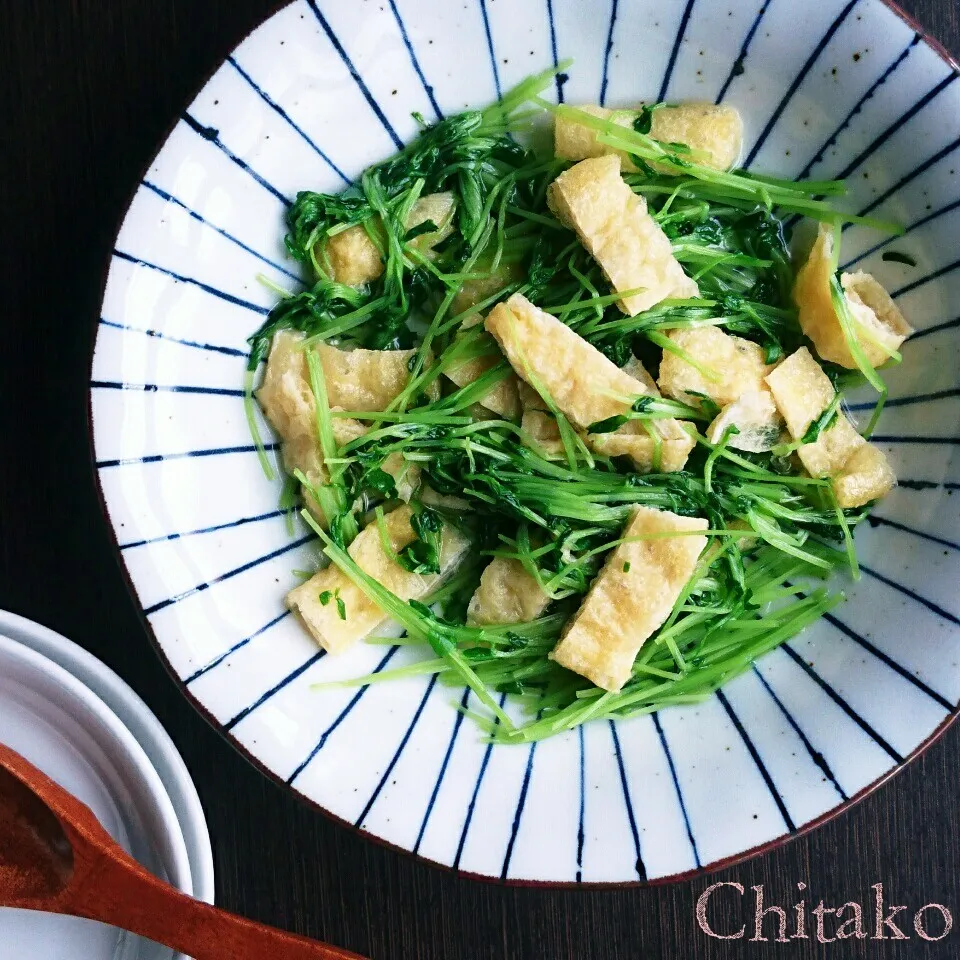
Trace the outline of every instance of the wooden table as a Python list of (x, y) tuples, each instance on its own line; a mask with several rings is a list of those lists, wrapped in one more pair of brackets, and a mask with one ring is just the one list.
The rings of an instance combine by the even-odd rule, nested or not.
[[(799, 880), (809, 885), (809, 903), (871, 902), (873, 884), (883, 881), (889, 900), (917, 907), (934, 900), (960, 912), (960, 726), (955, 727), (906, 771), (841, 818), (778, 850), (712, 876), (663, 888), (581, 891), (506, 888), (463, 879), (377, 845), (326, 820), (254, 770), (188, 705), (152, 650), (118, 569), (93, 482), (87, 433), (87, 377), (102, 277), (119, 219), (146, 162), (198, 86), (245, 34), (280, 4), (270, 0), (6, 0), (0, 6), (0, 207), (3, 308), (0, 386), (8, 434), (0, 460), (0, 606), (43, 622), (76, 640), (118, 671), (153, 708), (178, 745), (198, 784), (215, 844), (218, 903), (264, 921), (334, 942), (381, 960), (518, 958), (624, 960), (755, 957), (959, 957), (960, 929), (941, 944), (845, 943), (819, 946), (809, 940), (783, 945), (709, 939), (695, 924), (695, 901), (712, 882), (764, 885), (767, 903), (793, 904)], [(960, 51), (960, 21), (957, 0), (902, 0), (903, 5), (954, 51)]]

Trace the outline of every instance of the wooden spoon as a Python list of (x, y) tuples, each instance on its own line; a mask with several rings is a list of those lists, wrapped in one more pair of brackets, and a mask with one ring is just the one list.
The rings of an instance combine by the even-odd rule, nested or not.
[(124, 929), (202, 960), (363, 960), (358, 955), (253, 922), (191, 898), (147, 872), (108, 835), (91, 810), (15, 752), (0, 743), (0, 905), (89, 918)]

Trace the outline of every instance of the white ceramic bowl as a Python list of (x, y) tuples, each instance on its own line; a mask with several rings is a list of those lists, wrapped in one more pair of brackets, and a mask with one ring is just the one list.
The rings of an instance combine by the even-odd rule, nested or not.
[(158, 720), (139, 696), (115, 673), (91, 654), (68, 639), (48, 628), (12, 613), (0, 610), (0, 634), (44, 656), (66, 670), (101, 700), (133, 735), (157, 773), (172, 803), (186, 846), (190, 867), (192, 896), (210, 903), (214, 900), (214, 870), (211, 843), (205, 817), (197, 791), (189, 772), (175, 745)]
[[(955, 68), (881, 0), (830, 0), (798, 6), (785, 0), (465, 0), (389, 0), (383, 4), (298, 0), (277, 13), (244, 41), (200, 91), (150, 166), (122, 225), (109, 273), (92, 373), (92, 419), (99, 480), (126, 569), (159, 650), (194, 702), (260, 765), (331, 815), (395, 846), (471, 874), (514, 881), (623, 882), (670, 878), (741, 857), (821, 822), (889, 776), (953, 720), (960, 692), (958, 569), (958, 344), (960, 340), (960, 143), (953, 120), (960, 111)], [(903, 481), (857, 534), (865, 571), (845, 605), (702, 705), (615, 724), (598, 723), (532, 747), (486, 747), (450, 705), (460, 699), (422, 679), (353, 690), (313, 691), (310, 684), (402, 662), (407, 653), (364, 646), (347, 656), (323, 658), (282, 606), (282, 595), (316, 553), (302, 529), (292, 538), (277, 510), (278, 487), (265, 481), (254, 456), (240, 401), (246, 342), (274, 300), (257, 273), (289, 288), (296, 272), (283, 252), (283, 209), (299, 188), (334, 190), (415, 134), (414, 110), (430, 118), (487, 102), (523, 77), (568, 56), (576, 61), (560, 91), (571, 102), (631, 103), (641, 98), (722, 99), (739, 107), (746, 121), (746, 164), (782, 175), (849, 178), (849, 207), (900, 218), (910, 230), (893, 244), (861, 227), (845, 231), (844, 258), (877, 273), (919, 330), (890, 379), (892, 397), (877, 437)], [(881, 259), (890, 248), (912, 254), (916, 268)]]
[[(176, 812), (159, 776), (135, 738), (103, 701), (72, 675), (47, 658), (12, 639), (0, 635), (0, 734), (5, 744), (21, 754), (89, 806), (112, 837), (150, 871), (186, 893), (193, 893), (193, 883), (188, 854)], [(85, 920), (14, 910), (0, 910), (0, 942), (16, 945), (23, 957), (55, 956), (67, 960), (173, 960), (181, 955), (130, 934)]]

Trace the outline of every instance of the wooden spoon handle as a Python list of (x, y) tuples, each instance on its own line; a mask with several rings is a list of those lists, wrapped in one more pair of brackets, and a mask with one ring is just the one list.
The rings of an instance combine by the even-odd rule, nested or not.
[(122, 928), (182, 952), (197, 960), (365, 960), (354, 953), (259, 924), (189, 897), (150, 874), (121, 850), (118, 855), (100, 856), (85, 865), (85, 882), (71, 888), (57, 907), (62, 912), (99, 921)]

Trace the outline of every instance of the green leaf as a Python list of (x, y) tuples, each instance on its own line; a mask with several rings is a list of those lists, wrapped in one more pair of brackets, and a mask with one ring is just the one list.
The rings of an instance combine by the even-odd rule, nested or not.
[(433, 220), (428, 219), (419, 223), (407, 230), (403, 237), (403, 241), (407, 242), (423, 235), (439, 232), (440, 228)]
[(660, 103), (654, 103), (656, 104), (644, 105), (634, 120), (632, 126), (635, 132), (645, 135), (649, 135), (652, 129), (653, 115), (656, 110), (664, 108), (666, 104)]
[(600, 421), (598, 421), (588, 426), (587, 431), (588, 434), (605, 434), (614, 432), (628, 422), (630, 418), (624, 415), (615, 415)]

